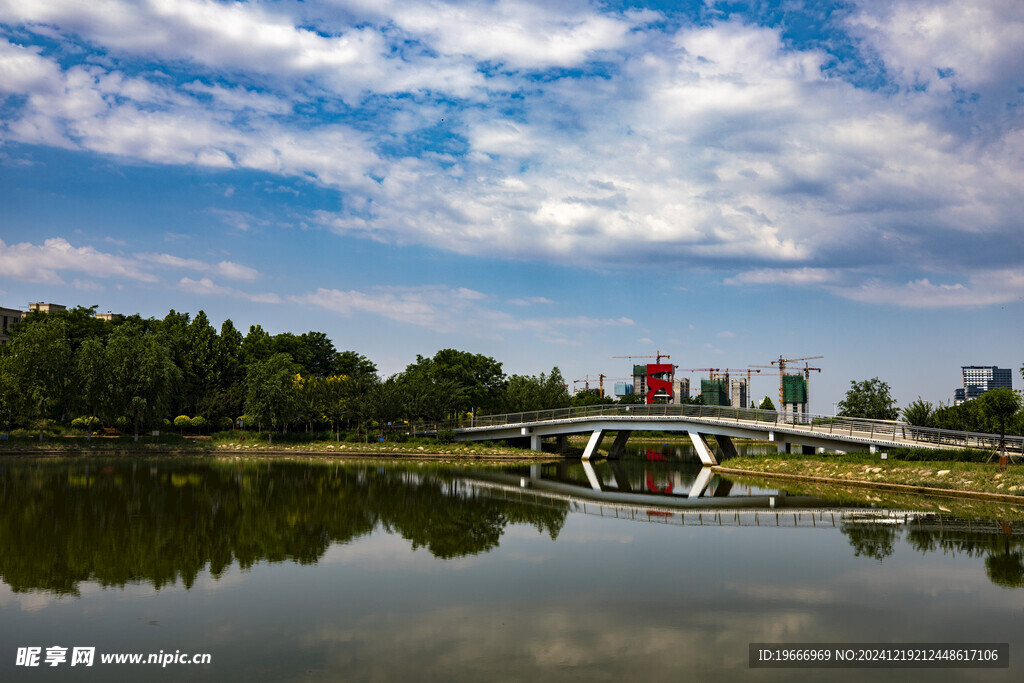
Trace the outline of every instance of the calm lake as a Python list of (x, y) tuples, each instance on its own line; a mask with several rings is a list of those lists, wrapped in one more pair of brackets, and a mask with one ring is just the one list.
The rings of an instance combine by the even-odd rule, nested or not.
[[(830, 498), (719, 477), (702, 470), (687, 448), (639, 447), (618, 463), (559, 460), (520, 466), (457, 466), (430, 462), (171, 458), (3, 459), (0, 468), (0, 680), (700, 680), (1020, 680), (1024, 674), (1024, 524), (1024, 514), (953, 516), (931, 501), (888, 503), (869, 492)], [(754, 643), (1009, 643), (1009, 669), (750, 669), (747, 645)], [(103, 664), (101, 654), (210, 654), (209, 664)], [(74, 648), (94, 648), (95, 664), (71, 666)], [(24, 666), (30, 647), (39, 647), (38, 666)]]

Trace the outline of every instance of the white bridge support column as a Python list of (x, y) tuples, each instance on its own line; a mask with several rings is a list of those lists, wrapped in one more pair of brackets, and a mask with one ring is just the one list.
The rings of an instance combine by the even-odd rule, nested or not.
[(583, 453), (582, 458), (585, 461), (589, 461), (593, 454), (596, 452), (600, 445), (605, 432), (599, 429), (593, 432)]
[(769, 440), (777, 443), (777, 453), (790, 453), (790, 444), (786, 441), (776, 432), (769, 432)]
[(542, 450), (541, 445), (541, 436), (534, 434), (530, 434), (530, 450), (534, 451), (538, 451)]
[(593, 490), (598, 491), (602, 490), (601, 482), (589, 460), (584, 459), (582, 463), (585, 473)]
[(713, 452), (710, 447), (704, 434), (693, 432), (687, 432), (703, 465), (708, 466), (714, 466), (719, 464)]
[(688, 494), (688, 498), (697, 498), (701, 497), (711, 482), (712, 478), (712, 471), (710, 467), (706, 466), (701, 469), (692, 485)]
[(613, 460), (620, 459), (624, 451), (624, 448), (628, 439), (632, 431), (624, 430), (618, 432), (614, 441), (608, 453), (608, 459)]

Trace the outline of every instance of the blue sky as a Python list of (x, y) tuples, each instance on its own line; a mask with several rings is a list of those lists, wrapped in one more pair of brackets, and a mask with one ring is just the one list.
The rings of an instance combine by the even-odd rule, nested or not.
[[(159, 317), (171, 308), (279, 331), (323, 330), (342, 348), (364, 353), (387, 374), (442, 347), (494, 355), (509, 373), (537, 373), (558, 364), (568, 378), (628, 375), (630, 363), (611, 356), (666, 352), (681, 368), (744, 367), (778, 358), (823, 355), (812, 381), (812, 411), (829, 413), (852, 381), (878, 376), (890, 383), (898, 400), (949, 400), (964, 363), (1021, 367), (1024, 302), (1024, 5), (1014, 0), (973, 3), (935, 1), (765, 2), (433, 2), (402, 0), (291, 2), (0, 0), (0, 305), (19, 307), (37, 299)], [(757, 379), (754, 394), (776, 394), (778, 381)]]

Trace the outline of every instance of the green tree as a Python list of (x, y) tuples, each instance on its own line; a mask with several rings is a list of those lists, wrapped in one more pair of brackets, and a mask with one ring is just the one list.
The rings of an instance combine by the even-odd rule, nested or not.
[(272, 444), (272, 433), (277, 426), (287, 424), (297, 413), (299, 404), (297, 383), (294, 379), (300, 369), (288, 354), (279, 353), (273, 355), (262, 361), (254, 362), (249, 368), (246, 378), (246, 413), (256, 419), (258, 423), (268, 425), (268, 441)]
[(340, 438), (340, 423), (348, 412), (349, 388), (349, 378), (341, 375), (335, 375), (322, 379), (317, 385), (318, 401), (324, 416), (330, 421), (332, 430), (336, 438)]
[(377, 371), (375, 364), (365, 357), (353, 351), (342, 351), (336, 355), (333, 371), (334, 375), (346, 376), (357, 380), (376, 375)]
[(20, 415), (22, 411), (22, 399), (24, 395), (18, 388), (12, 366), (12, 360), (9, 355), (0, 351), (0, 414), (6, 425), (6, 431), (10, 431), (15, 415)]
[(775, 406), (770, 397), (766, 395), (758, 407), (762, 410), (775, 410)]
[(890, 393), (890, 386), (876, 377), (862, 382), (851, 381), (851, 387), (847, 392), (845, 398), (838, 403), (840, 417), (856, 417), (880, 420), (896, 420), (899, 415), (897, 403)]
[[(94, 337), (85, 340), (79, 348), (74, 360), (78, 391), (78, 396), (82, 406), (87, 410), (88, 415), (93, 416), (100, 414), (109, 397), (109, 368), (107, 362), (106, 348), (98, 338)], [(96, 421), (88, 420), (88, 439), (91, 440)]]
[(191, 418), (186, 415), (180, 415), (175, 417), (173, 421), (173, 425), (178, 428), (180, 433), (183, 434), (184, 430), (191, 427)]
[(573, 396), (571, 400), (571, 406), (576, 407), (590, 406), (611, 403), (613, 400), (594, 392), (581, 391)]
[(72, 355), (65, 321), (56, 317), (46, 315), (25, 326), (19, 325), (16, 334), (12, 334), (8, 353), (15, 382), (24, 399), (19, 404), (34, 411), (40, 421), (39, 439), (43, 440), (43, 429), (50, 410), (62, 404), (71, 387), (72, 369)]
[(550, 375), (542, 373), (538, 376), (528, 376), (514, 375), (509, 377), (502, 391), (501, 410), (508, 412), (525, 412), (567, 407), (571, 401), (562, 376), (557, 366), (552, 368)]
[(1000, 388), (987, 391), (976, 400), (983, 415), (991, 422), (998, 426), (1000, 437), (1000, 453), (1003, 450), (1006, 432), (1006, 424), (1021, 407), (1021, 398), (1019, 394), (1008, 388)]
[(185, 388), (187, 405), (190, 413), (197, 414), (201, 411), (202, 403), (216, 390), (218, 374), (216, 332), (210, 323), (204, 311), (200, 310), (188, 325), (184, 335), (184, 346), (186, 354), (186, 368), (181, 368), (187, 372), (188, 382)]
[(932, 403), (925, 401), (919, 396), (916, 400), (911, 402), (903, 411), (904, 420), (912, 425), (926, 427), (931, 426), (931, 422), (934, 411), (934, 407)]
[(490, 357), (452, 349), (444, 349), (437, 352), (432, 359), (417, 355), (417, 361), (406, 368), (406, 373), (413, 381), (431, 384), (452, 381), (457, 389), (451, 396), (452, 409), (449, 415), (480, 409), (490, 412), (500, 408), (501, 396), (505, 381), (500, 362)]
[(252, 325), (242, 341), (240, 349), (242, 364), (246, 369), (246, 374), (251, 365), (269, 358), (273, 353), (273, 340), (269, 334), (263, 330), (260, 325)]
[(107, 361), (110, 371), (110, 400), (109, 409), (112, 414), (126, 416), (134, 428), (134, 441), (138, 441), (140, 428), (145, 424), (161, 418), (170, 407), (174, 395), (180, 385), (182, 374), (171, 358), (171, 353), (165, 344), (163, 335), (148, 333), (133, 325), (121, 325), (111, 334), (107, 346)]

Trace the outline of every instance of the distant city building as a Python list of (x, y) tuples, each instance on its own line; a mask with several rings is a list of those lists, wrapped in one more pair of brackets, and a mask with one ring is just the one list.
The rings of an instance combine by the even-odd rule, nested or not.
[(731, 379), (730, 384), (730, 406), (736, 408), (747, 408), (749, 399), (748, 384), (746, 379)]
[(991, 389), (1004, 388), (1012, 389), (1012, 371), (994, 366), (962, 366), (962, 387), (954, 390), (954, 405), (959, 405), (967, 400), (971, 400), (980, 396)]
[(41, 302), (31, 302), (29, 305), (29, 312), (38, 312), (47, 313), (51, 312), (64, 311), (66, 310), (66, 306), (58, 304)]
[(26, 315), (22, 310), (0, 307), (0, 345), (6, 345), (9, 341), (9, 328), (20, 321)]

